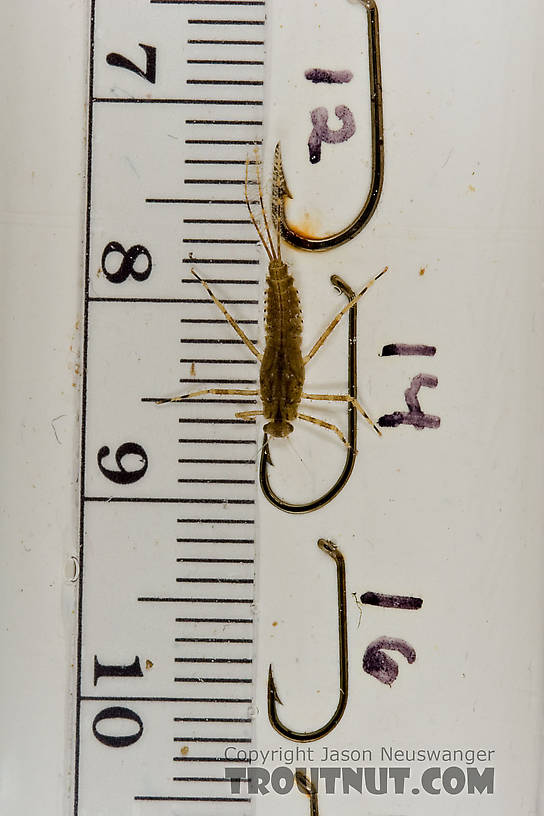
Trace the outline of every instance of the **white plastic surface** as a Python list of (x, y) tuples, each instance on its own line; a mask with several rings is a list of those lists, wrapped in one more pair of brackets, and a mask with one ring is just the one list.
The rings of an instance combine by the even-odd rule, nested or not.
[(73, 713), (73, 682), (75, 586), (65, 579), (65, 566), (70, 555), (77, 552), (77, 454), (79, 443), (78, 415), (80, 402), (78, 364), (81, 339), (81, 270), (83, 227), (85, 100), (87, 67), (87, 4), (53, 0), (47, 3), (3, 4), (0, 12), (2, 36), (1, 196), (2, 298), (0, 310), (2, 389), (2, 549), (0, 575), (2, 676), (0, 682), (1, 733), (0, 740), (0, 812), (14, 816), (39, 812), (47, 816), (63, 814), (72, 788), (70, 772)]

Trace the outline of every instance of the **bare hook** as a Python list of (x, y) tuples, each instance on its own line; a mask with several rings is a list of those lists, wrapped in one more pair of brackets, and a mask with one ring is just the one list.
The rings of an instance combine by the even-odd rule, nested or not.
[(340, 721), (346, 708), (348, 697), (348, 652), (347, 627), (346, 579), (344, 558), (337, 546), (333, 543), (325, 539), (318, 539), (318, 547), (335, 561), (337, 570), (338, 616), (339, 646), (339, 700), (335, 712), (327, 723), (317, 730), (309, 732), (297, 732), (285, 726), (279, 719), (276, 706), (281, 703), (275, 684), (271, 664), (269, 669), (267, 698), (268, 702), (268, 716), (271, 724), (278, 733), (288, 739), (299, 742), (308, 742), (317, 740), (322, 738), (332, 731)]
[[(347, 408), (348, 431), (347, 438), (349, 444), (343, 469), (335, 484), (321, 497), (310, 502), (297, 505), (283, 500), (275, 493), (270, 484), (267, 466), (272, 465), (267, 434), (265, 432), (261, 453), (259, 471), (260, 484), (264, 495), (277, 508), (293, 514), (309, 512), (323, 507), (337, 495), (349, 480), (354, 466), (357, 449), (357, 415), (356, 408), (349, 402)], [(348, 336), (347, 367), (348, 394), (353, 398), (357, 399), (357, 303), (349, 310)], [(345, 281), (336, 275), (331, 275), (331, 283), (344, 294), (350, 302), (356, 295)]]
[(384, 155), (383, 112), (378, 9), (374, 0), (361, 0), (367, 15), (370, 95), (372, 151), (372, 166), (370, 188), (361, 210), (354, 220), (344, 229), (334, 234), (319, 238), (306, 235), (298, 232), (288, 224), (285, 212), (285, 198), (292, 198), (284, 175), (280, 145), (276, 145), (274, 166), (273, 197), (276, 223), (280, 225), (282, 235), (285, 241), (299, 249), (318, 251), (329, 249), (346, 243), (359, 234), (369, 221), (376, 210), (382, 191), (384, 172)]
[(301, 769), (297, 769), (295, 773), (295, 779), (298, 789), (301, 793), (309, 798), (310, 802), (310, 816), (319, 816), (318, 801), (318, 793), (315, 786), (311, 780)]

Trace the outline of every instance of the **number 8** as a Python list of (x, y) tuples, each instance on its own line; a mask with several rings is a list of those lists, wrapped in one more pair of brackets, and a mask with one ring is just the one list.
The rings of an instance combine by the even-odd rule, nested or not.
[[(101, 263), (102, 270), (106, 278), (111, 282), (116, 284), (123, 283), (130, 277), (139, 282), (145, 281), (150, 276), (152, 269), (152, 260), (150, 252), (143, 245), (135, 245), (126, 250), (124, 249), (123, 245), (116, 241), (111, 241), (105, 248), (102, 254)], [(108, 272), (106, 268), (106, 263), (108, 256), (113, 253), (120, 253), (123, 257), (119, 268), (114, 272)], [(142, 272), (138, 272), (134, 267), (135, 263), (139, 256), (144, 256), (147, 261), (147, 266)]]

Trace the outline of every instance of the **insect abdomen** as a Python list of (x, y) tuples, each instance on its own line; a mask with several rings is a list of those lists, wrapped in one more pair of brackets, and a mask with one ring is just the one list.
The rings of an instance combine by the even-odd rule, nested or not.
[(285, 276), (275, 279), (269, 276), (267, 280), (268, 286), (266, 297), (266, 317), (265, 321), (266, 339), (267, 345), (270, 341), (275, 345), (283, 344), (301, 347), (302, 319), (298, 294), (292, 277), (286, 272)]
[(266, 334), (266, 343), (260, 373), (260, 391), (265, 417), (274, 421), (279, 432), (283, 422), (286, 426), (284, 432), (277, 435), (288, 435), (287, 422), (295, 418), (301, 398), (304, 380), (304, 367), (301, 349), (302, 331), (302, 320), (299, 299), (293, 280), (284, 263), (280, 261), (272, 261), (269, 268), (269, 275), (267, 281), (265, 330)]

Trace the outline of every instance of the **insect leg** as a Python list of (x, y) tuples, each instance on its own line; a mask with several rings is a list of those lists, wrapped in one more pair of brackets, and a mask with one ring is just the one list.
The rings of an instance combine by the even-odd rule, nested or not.
[(332, 424), (320, 419), (304, 414), (298, 413), (297, 418), (301, 419), (332, 431), (338, 436), (346, 447), (350, 446), (340, 429), (336, 425)]
[(194, 269), (190, 269), (192, 273), (197, 279), (202, 284), (213, 301), (222, 313), (227, 321), (252, 353), (261, 361), (263, 356), (247, 336), (227, 310), (225, 306), (216, 297), (211, 290), (207, 282), (198, 275)]
[(303, 392), (301, 397), (304, 399), (343, 402), (347, 402), (354, 406), (374, 429), (378, 435), (382, 435), (380, 430), (373, 421), (356, 398), (349, 395), (316, 394), (310, 394)]
[(365, 286), (333, 319), (329, 325), (318, 339), (307, 355), (303, 359), (304, 366), (313, 357), (329, 336), (341, 319), (360, 299), (379, 278), (387, 271), (388, 267), (385, 267), (382, 271)]
[(236, 412), (234, 417), (245, 420), (249, 420), (255, 417), (263, 414), (265, 412), (262, 410), (252, 410), (250, 411)]
[(255, 389), (234, 389), (210, 388), (191, 392), (174, 397), (165, 399), (156, 400), (156, 404), (164, 404), (174, 402), (179, 402), (190, 398), (209, 394), (216, 395), (229, 395), (252, 396), (257, 396), (260, 392)]

